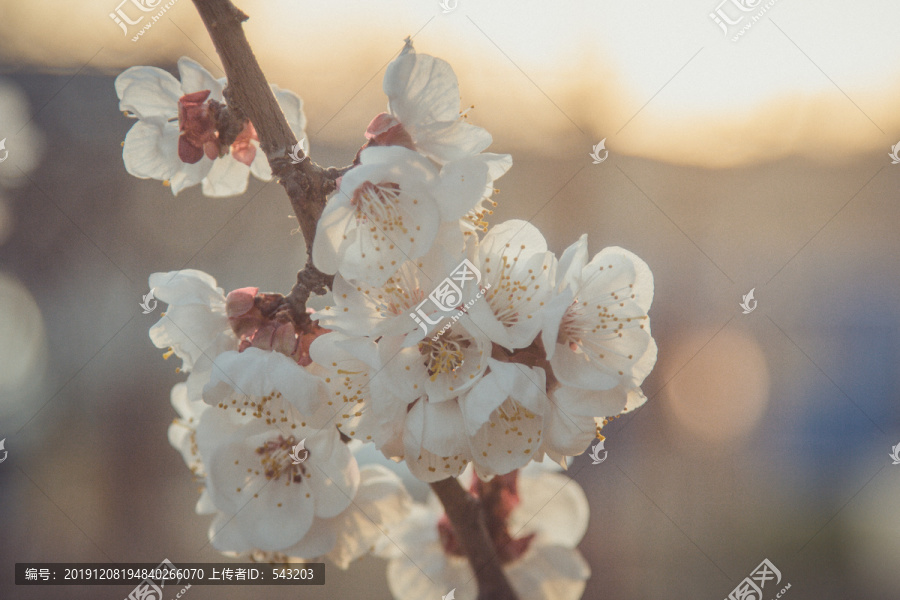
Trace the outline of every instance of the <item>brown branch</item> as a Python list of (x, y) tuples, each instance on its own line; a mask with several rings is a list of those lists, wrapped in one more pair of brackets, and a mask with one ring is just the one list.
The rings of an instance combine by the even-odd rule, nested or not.
[(495, 550), (486, 526), (485, 513), (480, 501), (466, 492), (454, 477), (429, 484), (443, 505), (447, 516), (475, 574), (479, 592), (476, 600), (517, 600), (517, 596), (510, 585), (503, 571), (499, 556)]
[[(327, 197), (336, 187), (335, 181), (341, 170), (332, 168), (325, 169), (314, 163), (299, 150), (296, 154), (304, 159), (298, 164), (291, 163), (288, 154), (297, 141), (259, 65), (243, 30), (242, 23), (249, 17), (228, 0), (193, 0), (221, 60), (227, 79), (227, 86), (224, 93), (229, 109), (244, 116), (253, 124), (272, 171), (286, 191), (306, 242), (307, 255), (311, 257), (316, 227), (325, 205)], [(305, 303), (311, 293), (323, 293), (334, 278), (316, 270), (310, 259), (304, 269), (298, 273), (298, 280), (285, 303), (285, 307), (294, 322), (299, 325), (306, 322)]]
[[(335, 190), (337, 181), (350, 167), (323, 169), (298, 150), (297, 155), (305, 159), (298, 164), (292, 163), (287, 156), (297, 141), (254, 55), (241, 25), (249, 17), (227, 0), (193, 0), (222, 62), (228, 83), (224, 93), (230, 120), (246, 117), (253, 124), (274, 175), (278, 177), (288, 195), (306, 242), (308, 258), (306, 266), (298, 273), (297, 282), (290, 293), (268, 308), (275, 315), (286, 313), (301, 329), (308, 326), (310, 322), (305, 310), (306, 301), (312, 293), (321, 294), (331, 287), (333, 276), (323, 274), (312, 265), (311, 256), (316, 227), (329, 194)], [(450, 478), (430, 485), (443, 504), (449, 519), (476, 575), (479, 591), (478, 600), (518, 600), (505, 576), (485, 523), (485, 514), (481, 502), (464, 491), (456, 479)]]

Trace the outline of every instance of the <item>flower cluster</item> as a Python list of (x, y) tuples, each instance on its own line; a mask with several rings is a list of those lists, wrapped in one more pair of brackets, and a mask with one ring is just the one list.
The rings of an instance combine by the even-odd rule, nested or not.
[[(323, 381), (297, 362), (291, 343), (268, 350), (247, 346), (233, 315), (236, 311), (246, 333), (249, 309), (241, 312), (241, 301), (247, 290), (237, 290), (237, 301), (226, 297), (210, 275), (188, 270), (151, 275), (150, 282), (160, 300), (169, 304), (167, 312), (150, 331), (153, 342), (184, 361), (180, 370), (188, 373), (187, 381), (175, 385), (170, 398), (179, 416), (169, 428), (169, 438), (203, 488), (196, 512), (215, 515), (209, 532), (213, 547), (230, 554), (285, 560), (289, 558), (312, 559), (326, 555), (344, 569), (355, 558), (386, 543), (385, 533), (408, 514), (410, 500), (398, 477), (380, 465), (360, 466), (326, 414), (316, 408), (327, 393)], [(301, 442), (305, 450), (302, 463), (290, 456)], [(258, 330), (252, 331), (257, 340), (266, 336)]]
[(358, 155), (358, 164), (345, 175), (319, 222), (312, 258), (320, 271), (335, 274), (334, 305), (313, 316), (321, 327), (334, 331), (312, 345), (330, 346), (336, 368), (355, 375), (329, 378), (335, 394), (352, 407), (340, 425), (347, 436), (372, 442), (389, 457), (405, 460), (414, 475), (428, 482), (459, 475), (470, 462), (481, 478), (510, 472), (546, 455), (557, 461), (584, 451), (605, 420), (645, 401), (639, 387), (655, 363), (656, 351), (647, 314), (653, 295), (652, 273), (642, 259), (622, 248), (607, 248), (589, 260), (585, 235), (557, 259), (535, 226), (515, 219), (487, 228), (482, 203), (489, 201), (495, 179), (510, 167), (510, 156), (482, 153), (492, 138), (482, 129), (466, 123), (460, 114), (458, 84), (449, 64), (414, 51), (409, 43), (384, 76), (390, 111), (376, 116), (367, 130), (368, 142)]
[[(334, 276), (331, 306), (297, 317), (283, 311), (283, 297), (248, 286), (225, 294), (210, 275), (192, 270), (153, 274), (148, 283), (169, 309), (149, 332), (153, 343), (181, 359), (188, 379), (172, 388), (172, 403), (179, 415), (169, 429), (169, 439), (203, 487), (196, 512), (213, 515), (210, 540), (222, 553), (274, 561), (305, 560), (326, 556), (342, 567), (368, 551), (390, 558), (389, 579), (397, 599), (434, 597), (452, 587), (474, 585), (456, 533), (435, 503), (414, 506), (399, 477), (382, 465), (359, 465), (353, 451), (368, 443), (427, 483), (461, 475), (489, 510), (488, 527), (495, 549), (520, 598), (578, 598), (590, 570), (574, 548), (585, 532), (587, 504), (579, 487), (549, 468), (583, 452), (609, 419), (645, 402), (640, 386), (657, 361), (648, 315), (653, 295), (653, 276), (645, 262), (629, 251), (611, 246), (590, 257), (585, 235), (556, 257), (535, 225), (517, 219), (488, 226), (495, 181), (511, 169), (511, 156), (485, 152), (493, 138), (461, 114), (458, 80), (446, 61), (415, 52), (410, 41), (388, 68), (383, 82), (389, 109), (373, 118), (352, 167), (343, 173), (318, 222), (311, 258), (317, 270)], [(138, 119), (126, 138), (123, 155), (129, 173), (168, 181), (174, 193), (199, 181), (208, 195), (225, 195), (245, 190), (248, 176), (271, 177), (251, 122), (239, 120), (222, 101), (223, 80), (216, 80), (192, 60), (179, 60), (180, 81), (160, 69), (134, 66), (115, 81), (121, 108)], [(272, 87), (297, 135), (305, 125), (300, 98)], [(567, 521), (531, 520), (542, 508), (565, 513)]]

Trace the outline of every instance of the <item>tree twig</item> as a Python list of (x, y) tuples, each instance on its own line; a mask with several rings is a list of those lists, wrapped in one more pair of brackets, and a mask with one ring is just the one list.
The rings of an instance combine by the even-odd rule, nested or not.
[[(322, 168), (298, 150), (297, 155), (304, 159), (295, 165), (287, 156), (297, 141), (254, 55), (241, 25), (249, 17), (228, 0), (193, 0), (221, 60), (227, 79), (225, 94), (229, 109), (244, 116), (253, 124), (274, 175), (278, 177), (288, 195), (306, 242), (307, 254), (311, 257), (316, 228), (329, 194), (336, 189), (336, 180), (350, 168)], [(478, 600), (518, 600), (503, 572), (501, 563), (489, 535), (481, 502), (464, 491), (455, 477), (430, 484), (441, 501), (476, 575), (479, 591)], [(279, 312), (287, 312), (295, 324), (302, 326), (310, 322), (304, 307), (311, 293), (322, 294), (332, 285), (333, 276), (323, 274), (314, 267), (310, 258), (297, 277), (297, 282), (290, 293), (284, 297)]]
[[(287, 156), (297, 141), (257, 61), (244, 32), (242, 23), (249, 18), (229, 0), (193, 0), (221, 60), (227, 79), (227, 86), (224, 93), (230, 110), (237, 111), (251, 121), (258, 135), (261, 149), (265, 152), (272, 171), (286, 191), (306, 242), (307, 255), (311, 256), (317, 223), (325, 205), (327, 197), (336, 187), (336, 180), (341, 170), (318, 166), (300, 151), (296, 154), (304, 159), (295, 165)], [(298, 280), (285, 303), (286, 310), (297, 325), (307, 322), (304, 304), (311, 293), (324, 293), (326, 287), (330, 287), (333, 278), (318, 271), (309, 260), (298, 276)], [(308, 284), (314, 287), (302, 287)]]
[(503, 571), (499, 556), (495, 550), (486, 526), (484, 510), (480, 501), (466, 492), (457, 479), (451, 478), (431, 483), (431, 487), (442, 503), (456, 535), (475, 573), (479, 591), (477, 600), (517, 600), (517, 596), (510, 585)]

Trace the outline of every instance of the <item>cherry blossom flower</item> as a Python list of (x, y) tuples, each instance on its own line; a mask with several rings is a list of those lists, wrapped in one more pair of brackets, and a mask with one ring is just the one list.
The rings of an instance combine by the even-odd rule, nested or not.
[(428, 55), (415, 53), (411, 40), (407, 39), (405, 46), (398, 57), (387, 66), (382, 88), (388, 97), (388, 112), (377, 115), (366, 129), (367, 146), (382, 145), (398, 145), (416, 150), (441, 164), (478, 154), (491, 145), (492, 137), (485, 129), (467, 123), (460, 113), (460, 94), (457, 78), (451, 66), (445, 61)]
[[(181, 454), (186, 465), (195, 477), (202, 480), (205, 476), (205, 470), (196, 441), (196, 429), (202, 414), (210, 407), (198, 396), (191, 396), (187, 382), (181, 382), (174, 385), (171, 392), (171, 403), (178, 413), (179, 417), (173, 421), (168, 430), (169, 443)], [(193, 372), (188, 378), (197, 376)]]
[(149, 332), (151, 340), (158, 348), (168, 348), (164, 358), (175, 355), (184, 361), (179, 371), (191, 372), (199, 362), (207, 371), (211, 365), (211, 360), (222, 351), (237, 349), (238, 341), (233, 333), (225, 313), (225, 297), (222, 289), (218, 287), (215, 279), (202, 271), (188, 269), (164, 273), (153, 273), (149, 279), (149, 285), (157, 299), (168, 304), (167, 310)]
[[(210, 529), (213, 546), (227, 553), (275, 554), (309, 559), (327, 555), (344, 569), (350, 561), (385, 543), (384, 529), (404, 518), (410, 501), (397, 476), (376, 465), (360, 471), (347, 445), (343, 444), (332, 421), (316, 430), (315, 418), (306, 417), (297, 407), (315, 407), (322, 392), (317, 378), (282, 354), (249, 348), (243, 352), (221, 354), (204, 394), (206, 400), (219, 403), (201, 414), (194, 439), (207, 476), (205, 500), (216, 515)], [(291, 450), (303, 439), (308, 457), (300, 464), (291, 459)]]
[(464, 419), (468, 443), (471, 450), (475, 474), (485, 479), (497, 474), (503, 475), (525, 466), (533, 459), (541, 459), (539, 450), (543, 439), (544, 415), (551, 408), (545, 393), (546, 375), (543, 369), (501, 362), (490, 358), (488, 365), (490, 371), (466, 394), (460, 397), (459, 403)]
[[(304, 539), (317, 518), (333, 518), (349, 507), (359, 485), (359, 472), (350, 452), (333, 427), (318, 430), (302, 424), (303, 417), (277, 394), (257, 398), (257, 410), (246, 414), (215, 408), (203, 412), (196, 433), (197, 445), (206, 470), (206, 484), (210, 500), (218, 512), (211, 529), (213, 545), (222, 551), (243, 552), (255, 548), (268, 551), (281, 551), (297, 544)], [(295, 464), (290, 457), (291, 451), (303, 439), (309, 456), (303, 463)], [(269, 411), (279, 417), (268, 416)]]
[(565, 251), (559, 262), (557, 287), (562, 291), (545, 307), (542, 340), (555, 376), (563, 384), (585, 390), (607, 390), (623, 384), (629, 389), (640, 385), (655, 365), (657, 348), (650, 331), (648, 312), (653, 296), (653, 276), (647, 264), (634, 254), (619, 247), (607, 247), (587, 262), (587, 235), (583, 236)]
[[(585, 495), (578, 484), (564, 475), (535, 464), (524, 470), (493, 480), (503, 486), (500, 505), (494, 507), (490, 535), (507, 578), (520, 600), (576, 600), (581, 597), (591, 570), (575, 548), (586, 532), (589, 510)], [(453, 588), (459, 598), (475, 598), (478, 592), (473, 572), (438, 500), (432, 495), (425, 504), (416, 504), (401, 530), (392, 536), (399, 548), (386, 547), (383, 553), (388, 559), (388, 584), (396, 600), (415, 600), (440, 597)], [(482, 483), (468, 473), (461, 481), (472, 481), (472, 494), (478, 496)]]
[[(431, 250), (425, 255), (415, 260), (404, 260), (382, 285), (373, 286), (361, 281), (352, 283), (340, 275), (336, 276), (332, 287), (335, 306), (318, 311), (311, 317), (325, 328), (340, 331), (351, 336), (363, 334), (373, 339), (383, 336), (405, 336), (403, 346), (410, 346), (420, 341), (426, 334), (410, 315), (417, 315), (416, 309), (434, 289), (435, 285), (448, 275), (466, 256), (466, 246), (460, 229), (453, 224), (445, 224), (439, 230)], [(434, 317), (433, 307), (427, 307), (428, 316)]]
[(529, 346), (536, 337), (542, 326), (541, 311), (549, 300), (553, 291), (556, 260), (552, 253), (548, 252), (544, 237), (536, 227), (526, 221), (510, 220), (490, 228), (479, 244), (475, 263), (482, 276), (482, 286), (488, 288), (484, 296), (484, 301), (476, 303), (468, 310), (473, 322), (490, 337), (491, 341), (511, 350)]
[(441, 223), (457, 223), (484, 198), (486, 185), (492, 185), (489, 156), (474, 157), (446, 166), (440, 171), (422, 155), (399, 146), (367, 148), (360, 153), (360, 163), (343, 176), (338, 191), (329, 199), (318, 225), (313, 250), (313, 261), (318, 269), (329, 274), (339, 273), (346, 279), (381, 286), (407, 260), (414, 260), (426, 254), (436, 239)]
[[(253, 125), (247, 122), (231, 144), (226, 146), (219, 140), (216, 128), (216, 111), (223, 101), (224, 79), (216, 79), (198, 63), (183, 56), (178, 62), (180, 81), (164, 70), (147, 66), (131, 67), (117, 77), (115, 84), (121, 110), (138, 120), (126, 136), (123, 148), (123, 158), (127, 172), (137, 177), (164, 180), (175, 195), (185, 188), (201, 183), (203, 193), (208, 196), (224, 197), (243, 193), (246, 189), (249, 173), (262, 180), (270, 180), (272, 175), (266, 156), (258, 151), (259, 145)], [(293, 93), (271, 85), (272, 89), (295, 135), (304, 139), (306, 120), (302, 110), (302, 100)]]

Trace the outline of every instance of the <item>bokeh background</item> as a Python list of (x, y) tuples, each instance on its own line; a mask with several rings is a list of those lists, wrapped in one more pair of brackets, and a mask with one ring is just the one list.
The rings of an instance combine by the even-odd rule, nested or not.
[[(887, 155), (900, 138), (900, 64), (895, 41), (900, 5), (889, 1), (779, 0), (735, 43), (708, 16), (718, 8), (738, 16), (735, 5), (706, 0), (623, 2), (462, 1), (446, 14), (436, 1), (240, 0), (248, 36), (268, 79), (304, 97), (313, 159), (323, 165), (349, 164), (371, 117), (386, 107), (380, 77), (409, 34), (420, 51), (443, 57), (455, 67), (470, 120), (494, 133), (492, 151), (512, 153), (515, 166), (500, 181), (494, 223), (521, 217), (540, 227), (557, 253), (587, 231), (592, 252), (617, 244), (638, 253), (653, 269), (657, 293), (650, 313), (660, 361), (644, 386), (650, 402), (605, 429), (609, 459), (597, 466), (580, 456), (569, 469), (590, 498), (592, 522), (580, 548), (593, 569), (584, 599), (723, 598), (766, 557), (781, 570), (788, 598), (885, 599), (900, 597), (900, 470), (887, 455), (900, 440), (900, 167)], [(131, 123), (118, 110), (113, 77), (132, 64), (150, 64), (173, 71), (176, 58), (187, 54), (221, 77), (216, 54), (190, 0), (179, 0), (135, 43), (111, 19), (117, 0), (0, 2), (0, 133), (9, 155), (0, 165), (0, 434), (9, 453), (0, 470), (0, 598), (119, 599), (130, 587), (15, 587), (14, 562), (217, 562), (222, 558), (207, 543), (208, 518), (193, 514), (198, 488), (167, 439), (170, 387), (182, 378), (146, 336), (162, 309), (145, 316), (138, 306), (152, 272), (194, 267), (213, 274), (226, 291), (247, 285), (287, 293), (305, 253), (281, 187), (252, 180), (244, 196), (212, 200), (193, 187), (175, 198), (160, 182), (132, 179), (123, 168), (120, 145)], [(382, 560), (366, 558), (344, 573), (329, 565), (325, 588), (192, 587), (189, 598), (389, 598)], [(593, 165), (588, 152), (604, 138), (610, 158)], [(752, 287), (759, 307), (746, 316), (737, 304)]]

